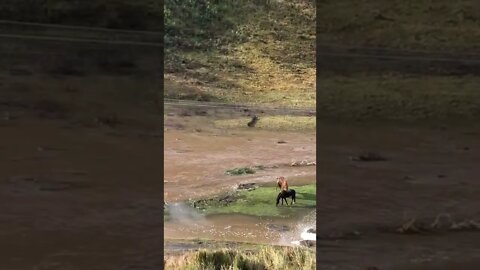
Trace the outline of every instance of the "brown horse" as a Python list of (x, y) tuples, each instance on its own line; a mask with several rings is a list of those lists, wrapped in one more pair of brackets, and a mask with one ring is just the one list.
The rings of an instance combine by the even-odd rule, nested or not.
[(277, 177), (277, 186), (283, 191), (288, 191), (288, 183), (285, 177), (281, 176), (279, 177)]

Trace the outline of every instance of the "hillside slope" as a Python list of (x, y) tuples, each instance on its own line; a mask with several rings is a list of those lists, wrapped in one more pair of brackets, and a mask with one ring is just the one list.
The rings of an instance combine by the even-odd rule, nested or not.
[(480, 41), (480, 2), (472, 0), (439, 0), (435, 1), (427, 0), (412, 1), (392, 0), (370, 0), (360, 1), (338, 0), (324, 0), (319, 2), (318, 19), (319, 33), (318, 42), (341, 44), (351, 46), (363, 46), (384, 47), (400, 49), (406, 49), (468, 52), (478, 52)]
[(267, 103), (295, 107), (315, 107), (315, 7), (311, 1), (260, 1), (244, 0), (225, 3), (214, 1), (186, 1), (181, 5), (174, 1), (166, 1), (165, 10), (165, 98), (174, 98), (263, 104)]
[(477, 90), (480, 86), (480, 81), (477, 75), (480, 65), (479, 43), (480, 39), (480, 7), (478, 2), (466, 0), (450, 1), (445, 0), (433, 1), (424, 0), (416, 1), (385, 0), (345, 1), (324, 0), (319, 2), (317, 39), (319, 48), (318, 54), (317, 79), (319, 85), (317, 114), (323, 118), (351, 121), (375, 121), (421, 123), (439, 123), (446, 125), (477, 122), (480, 117), (480, 95)]

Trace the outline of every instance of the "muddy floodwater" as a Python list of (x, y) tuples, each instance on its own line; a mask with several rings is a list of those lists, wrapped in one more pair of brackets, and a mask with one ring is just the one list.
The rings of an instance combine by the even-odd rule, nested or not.
[[(382, 269), (448, 269), (477, 269), (480, 262), (480, 200), (480, 184), (477, 180), (480, 175), (480, 130), (477, 126), (449, 128), (441, 127), (395, 126), (352, 126), (332, 124), (325, 124), (316, 128), (320, 138), (317, 165), (321, 173), (317, 177), (319, 199), (317, 203), (318, 210), (316, 218), (320, 269), (361, 269), (371, 267)], [(177, 166), (166, 168), (165, 190), (170, 201), (179, 201), (190, 198), (206, 196), (231, 189), (239, 182), (271, 182), (275, 175), (282, 174), (292, 179), (306, 179), (314, 174), (315, 167), (295, 168), (284, 166), (247, 176), (233, 177), (224, 175), (225, 169), (240, 166), (284, 164), (294, 160), (315, 159), (314, 134), (249, 130), (219, 132), (214, 134), (185, 133), (176, 129), (166, 134), (166, 159)], [(271, 223), (293, 227), (296, 221), (290, 220), (259, 220), (251, 216), (210, 216), (193, 229), (172, 223), (165, 226), (165, 236), (175, 238), (199, 236), (209, 239), (221, 239), (281, 243), (278, 232), (271, 232), (267, 226)], [(361, 158), (366, 153), (379, 159)], [(288, 144), (278, 144), (278, 140), (286, 140)], [(181, 175), (177, 178), (173, 176), (177, 173)], [(406, 231), (400, 231), (406, 225)]]
[[(305, 160), (310, 162), (316, 159), (315, 132), (284, 132), (243, 128), (229, 130), (213, 128), (199, 131), (194, 129), (187, 130), (171, 129), (165, 130), (165, 178), (164, 183), (165, 199), (169, 204), (172, 219), (164, 223), (165, 239), (208, 239), (262, 243), (266, 244), (279, 243), (289, 244), (293, 240), (297, 239), (304, 226), (315, 226), (313, 217), (316, 211), (309, 209), (303, 210), (303, 218), (263, 218), (252, 216), (231, 214), (213, 215), (206, 216), (181, 202), (191, 199), (205, 198), (233, 190), (241, 183), (256, 183), (262, 185), (274, 185), (278, 176), (286, 176), (291, 186), (315, 183), (315, 166), (289, 166), (294, 162)], [(238, 167), (251, 167), (257, 165), (265, 166), (266, 170), (258, 170), (255, 174), (236, 176), (226, 175), (224, 171)], [(185, 123), (185, 119), (177, 118), (175, 123)], [(272, 206), (275, 205), (276, 198), (272, 198)]]

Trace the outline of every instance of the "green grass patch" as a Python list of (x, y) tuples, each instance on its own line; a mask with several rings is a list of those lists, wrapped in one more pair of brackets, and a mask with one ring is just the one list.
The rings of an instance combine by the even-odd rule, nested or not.
[(228, 170), (225, 173), (228, 175), (236, 175), (253, 174), (257, 172), (253, 169), (248, 167), (242, 167), (240, 168), (236, 168)]
[[(261, 117), (255, 127), (257, 129), (273, 130), (292, 131), (297, 131), (301, 130), (306, 131), (312, 131), (316, 130), (316, 117), (298, 116), (264, 116), (266, 117)], [(215, 126), (221, 128), (247, 128), (247, 124), (250, 119), (244, 118), (235, 118), (237, 119), (217, 120), (214, 122)]]
[(296, 203), (290, 206), (291, 198), (288, 198), (289, 205), (276, 206), (276, 200), (277, 196), (280, 191), (274, 187), (259, 187), (251, 191), (236, 191), (231, 194), (221, 196), (217, 198), (196, 201), (195, 206), (200, 209), (206, 214), (241, 214), (265, 217), (290, 217), (303, 213), (303, 210), (310, 210), (316, 207), (316, 184), (312, 184), (301, 186), (291, 186), (290, 189), (295, 189), (296, 193)]
[(192, 269), (214, 270), (220, 269), (251, 270), (280, 269), (289, 270), (296, 270), (300, 269), (307, 270), (311, 270), (316, 269), (316, 257), (315, 250), (305, 248), (283, 247), (264, 247), (257, 250), (224, 249), (216, 250), (202, 250), (190, 253), (180, 256), (170, 256), (165, 259), (165, 269), (194, 270)]

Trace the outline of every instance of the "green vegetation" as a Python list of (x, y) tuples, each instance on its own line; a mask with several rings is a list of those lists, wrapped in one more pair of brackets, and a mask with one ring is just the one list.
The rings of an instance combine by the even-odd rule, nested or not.
[(349, 46), (372, 46), (401, 49), (441, 50), (462, 52), (469, 51), (477, 52), (477, 46), (480, 42), (480, 2), (468, 0), (438, 0), (434, 1), (428, 0), (409, 1), (399, 0), (370, 0), (360, 1), (338, 0), (322, 0), (320, 4), (317, 17), (320, 35), (316, 36), (319, 42)]
[(315, 184), (300, 186), (293, 186), (289, 188), (296, 190), (296, 204), (290, 205), (291, 198), (287, 198), (289, 205), (276, 206), (276, 200), (277, 196), (280, 191), (274, 187), (259, 187), (254, 190), (248, 191), (237, 191), (233, 193), (215, 198), (196, 201), (195, 206), (207, 214), (241, 214), (268, 217), (287, 217), (296, 215), (303, 212), (298, 210), (316, 208), (316, 188)]
[(254, 169), (247, 167), (241, 167), (243, 168), (238, 168), (230, 169), (226, 171), (226, 174), (231, 175), (237, 175), (250, 174), (254, 174), (256, 171)]
[(165, 259), (165, 269), (194, 270), (198, 269), (209, 270), (225, 269), (246, 270), (260, 270), (275, 269), (296, 270), (301, 269), (305, 270), (316, 269), (316, 257), (315, 250), (305, 248), (277, 247), (265, 247), (255, 250), (226, 249), (216, 250), (202, 250), (180, 256), (170, 256)]
[(256, 1), (252, 0), (230, 1), (185, 1), (181, 4), (172, 0), (165, 3), (165, 25), (166, 29), (165, 42), (165, 97), (259, 104), (271, 103), (293, 107), (315, 107), (315, 7), (311, 1)]

